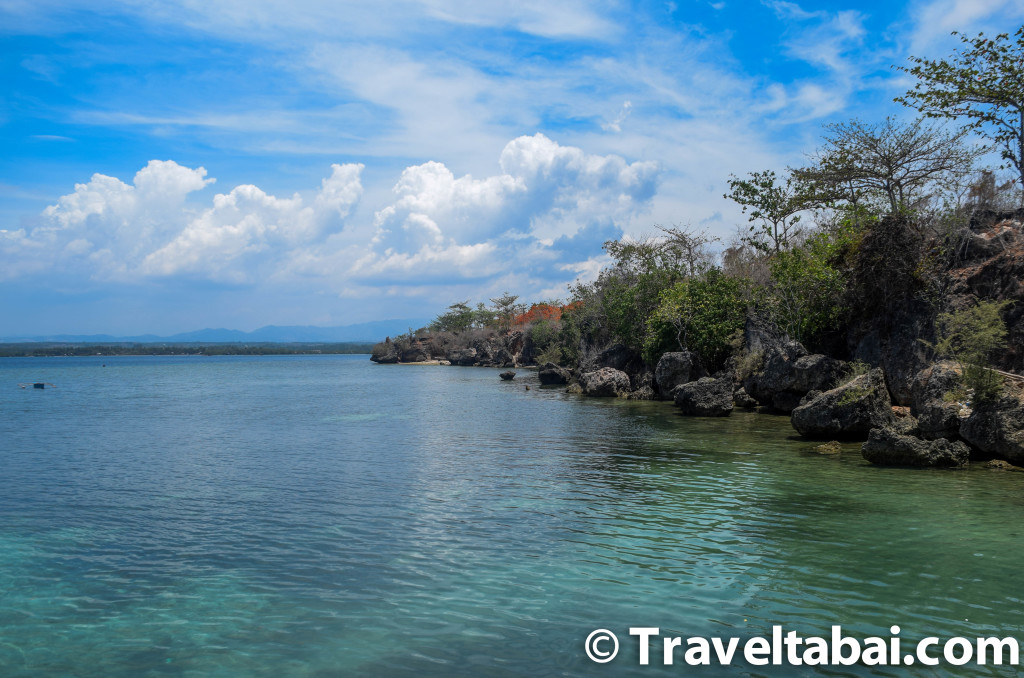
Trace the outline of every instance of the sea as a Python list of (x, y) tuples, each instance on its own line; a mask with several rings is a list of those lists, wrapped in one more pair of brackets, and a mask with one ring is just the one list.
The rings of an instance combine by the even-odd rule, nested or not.
[[(334, 677), (757, 676), (1011, 676), (1017, 667), (993, 665), (757, 665), (744, 660), (742, 643), (779, 632), (828, 638), (837, 625), (847, 637), (897, 639), (903, 652), (925, 637), (1014, 637), (1023, 642), (1024, 474), (987, 470), (921, 470), (874, 467), (863, 460), (855, 442), (828, 456), (794, 434), (787, 417), (740, 412), (715, 420), (683, 417), (669, 403), (591, 399), (540, 386), (535, 372), (521, 368), (509, 383), (487, 368), (374, 365), (364, 356), (114, 356), (0, 359), (0, 676), (138, 678)], [(731, 663), (687, 666), (684, 654), (693, 638), (740, 639)], [(681, 641), (665, 664), (664, 640)], [(18, 385), (46, 381), (44, 390)]]

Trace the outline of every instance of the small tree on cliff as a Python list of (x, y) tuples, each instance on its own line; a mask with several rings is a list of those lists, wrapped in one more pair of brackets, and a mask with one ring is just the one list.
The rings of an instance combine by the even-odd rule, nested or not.
[(764, 253), (779, 252), (788, 248), (791, 239), (796, 235), (801, 213), (817, 205), (817, 199), (810, 185), (790, 175), (781, 182), (773, 170), (761, 172), (751, 172), (748, 179), (741, 179), (733, 175), (729, 181), (730, 192), (722, 196), (741, 205), (743, 213), (749, 212), (750, 230), (751, 235), (743, 240)]
[(905, 95), (894, 100), (933, 118), (966, 119), (969, 127), (992, 140), (1009, 166), (1015, 169), (1024, 190), (1024, 25), (1012, 37), (1005, 33), (989, 38), (981, 33), (972, 39), (958, 32), (952, 32), (962, 41), (962, 47), (948, 59), (933, 60), (916, 57), (908, 58), (913, 66), (896, 68), (915, 77), (919, 80)]
[(518, 295), (513, 295), (506, 291), (501, 297), (489, 299), (493, 305), (494, 313), (501, 331), (506, 332), (510, 330), (514, 319), (520, 310), (520, 305), (517, 305)]
[(913, 207), (917, 200), (926, 196), (931, 188), (943, 182), (970, 173), (973, 162), (984, 150), (966, 147), (963, 141), (969, 130), (946, 132), (921, 120), (905, 124), (888, 116), (883, 123), (869, 124), (855, 119), (848, 122), (827, 125), (822, 148), (813, 156), (815, 162), (812, 167), (795, 171), (798, 176), (808, 182), (830, 187), (836, 196), (854, 205), (865, 196), (879, 196), (889, 204), (890, 213), (895, 214)]
[(456, 302), (449, 306), (446, 312), (438, 316), (430, 325), (431, 330), (457, 333), (468, 329), (474, 324), (474, 312), (467, 300), (463, 302)]

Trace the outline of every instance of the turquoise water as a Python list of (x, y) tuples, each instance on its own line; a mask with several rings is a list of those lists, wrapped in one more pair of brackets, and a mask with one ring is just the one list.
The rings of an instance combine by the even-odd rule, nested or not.
[[(667, 404), (586, 399), (539, 387), (529, 371), (506, 384), (490, 369), (372, 365), (365, 356), (8, 358), (0, 361), (0, 676), (209, 677), (732, 675), (1016, 675), (1007, 667), (791, 668), (660, 666), (660, 651), (652, 651), (652, 665), (640, 668), (630, 626), (659, 626), (663, 636), (768, 636), (773, 623), (807, 635), (826, 635), (834, 623), (853, 636), (884, 635), (897, 623), (907, 644), (925, 636), (1024, 636), (1021, 591), (1023, 475), (988, 471), (913, 471), (870, 467), (852, 444), (838, 457), (821, 456), (794, 436), (786, 418), (737, 413), (727, 420), (684, 419)], [(583, 652), (583, 640), (597, 627), (618, 633), (623, 650), (611, 664), (594, 665)], [(57, 389), (18, 389), (18, 381), (55, 382)]]

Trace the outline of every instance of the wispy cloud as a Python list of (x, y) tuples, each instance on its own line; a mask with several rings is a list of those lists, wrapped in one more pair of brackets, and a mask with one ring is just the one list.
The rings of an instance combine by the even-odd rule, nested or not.
[[(346, 0), (227, 0), (216, 2), (125, 0), (11, 0), (0, 5), (0, 33), (25, 47), (10, 75), (0, 134), (11, 162), (0, 174), (4, 194), (38, 206), (34, 214), (0, 210), (0, 269), (14, 287), (34, 273), (53, 272), (67, 289), (70, 280), (167, 289), (183, 281), (264, 291), (300, 289), (335, 297), (417, 298), (441, 307), (452, 295), (514, 285), (525, 294), (547, 294), (576, 275), (593, 275), (605, 239), (648, 232), (655, 223), (697, 222), (726, 238), (744, 217), (721, 197), (728, 175), (795, 164), (813, 148), (820, 124), (857, 115), (883, 117), (901, 80), (889, 67), (911, 54), (941, 56), (949, 52), (949, 31), (1005, 30), (1024, 19), (1024, 6), (1010, 0), (921, 0), (905, 5), (861, 4), (846, 10), (798, 1), (657, 3), (413, 0), (376, 4)], [(227, 183), (215, 193), (203, 166)], [(168, 158), (124, 179), (151, 158)]]

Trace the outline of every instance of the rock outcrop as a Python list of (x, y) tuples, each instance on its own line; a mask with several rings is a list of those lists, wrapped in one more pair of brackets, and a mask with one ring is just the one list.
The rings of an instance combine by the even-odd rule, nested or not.
[(846, 370), (845, 363), (820, 354), (810, 355), (800, 343), (792, 341), (780, 346), (771, 346), (766, 350), (762, 367), (744, 380), (743, 386), (746, 392), (761, 404), (786, 413), (792, 412), (807, 393), (813, 390), (825, 390), (831, 388)]
[(873, 464), (884, 465), (930, 467), (957, 467), (966, 465), (969, 461), (970, 450), (963, 442), (940, 439), (927, 441), (911, 436), (901, 435), (891, 427), (871, 429), (868, 440), (862, 445), (862, 456)]
[(553, 363), (546, 363), (540, 369), (538, 373), (538, 377), (542, 385), (563, 385), (568, 383), (571, 377), (570, 371)]
[(629, 376), (625, 372), (609, 367), (605, 367), (597, 370), (585, 373), (580, 378), (580, 385), (584, 395), (595, 397), (614, 397), (625, 396), (630, 392), (631, 388)]
[(986, 455), (1004, 458), (1014, 464), (1024, 463), (1024, 403), (1018, 394), (1004, 396), (995, 402), (979, 404), (975, 407), (970, 415), (961, 425), (959, 431), (961, 437)]
[(400, 362), (400, 351), (396, 343), (391, 341), (389, 337), (383, 342), (374, 345), (370, 360), (380, 364), (394, 364)]
[(682, 413), (691, 416), (712, 417), (729, 416), (734, 408), (733, 393), (733, 380), (726, 378), (719, 378), (706, 377), (677, 387), (673, 394), (675, 405), (681, 409)]
[(448, 360), (454, 365), (461, 366), (472, 366), (478, 364), (478, 353), (476, 348), (472, 347), (460, 348), (449, 351), (447, 355)]
[(665, 398), (670, 398), (677, 387), (704, 376), (704, 370), (699, 366), (696, 356), (689, 351), (667, 352), (658, 361), (654, 374), (654, 380), (658, 393)]
[(400, 362), (406, 363), (421, 362), (430, 360), (430, 352), (428, 342), (417, 340), (413, 340), (408, 347), (401, 351)]
[(736, 389), (733, 395), (734, 404), (738, 407), (746, 409), (755, 409), (758, 405), (757, 400), (753, 398), (746, 392), (745, 388), (741, 387)]
[(514, 379), (516, 375), (516, 372), (509, 370), (499, 374), (500, 379), (504, 381), (510, 381)]
[(949, 273), (949, 306), (958, 308), (973, 304), (979, 299), (1016, 302), (1002, 312), (1008, 331), (1008, 347), (997, 357), (997, 367), (1018, 373), (1024, 372), (1024, 210), (1002, 212), (984, 211), (975, 213), (971, 220), (970, 227), (964, 234), (964, 241), (958, 254), (962, 257), (961, 263)]
[(945, 361), (930, 366), (918, 372), (911, 383), (911, 412), (917, 419), (921, 437), (928, 439), (936, 439), (940, 438), (955, 439), (959, 436), (960, 420), (959, 412), (963, 406), (951, 397), (961, 386), (961, 370), (954, 362)]
[(871, 429), (891, 424), (894, 418), (889, 395), (882, 370), (876, 368), (867, 374), (857, 377), (846, 384), (822, 393), (812, 394), (792, 412), (792, 426), (803, 436), (813, 438), (866, 438)]

